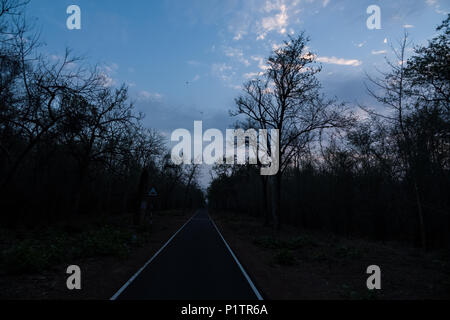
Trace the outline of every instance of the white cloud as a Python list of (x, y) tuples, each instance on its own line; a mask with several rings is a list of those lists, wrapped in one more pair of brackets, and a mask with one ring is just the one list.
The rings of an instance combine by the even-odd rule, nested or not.
[(404, 27), (403, 28), (407, 29), (408, 28), (414, 28), (414, 25), (406, 24), (402, 26)]
[(257, 56), (253, 56), (250, 58), (254, 61), (258, 62), (258, 65), (259, 69), (263, 70), (264, 71), (268, 69), (268, 67), (265, 62), (265, 59), (263, 57)]
[(324, 63), (331, 64), (341, 65), (346, 66), (352, 66), (356, 67), (361, 65), (362, 63), (361, 61), (354, 59), (349, 59), (337, 58), (333, 56), (334, 57), (317, 57), (317, 61)]
[(438, 0), (425, 0), (426, 4), (434, 9), (436, 13), (444, 15), (446, 15), (450, 12), (441, 9), (440, 5)]
[(234, 37), (233, 40), (237, 41), (242, 39), (246, 33), (245, 31), (238, 31)]
[(226, 63), (219, 63), (217, 64), (213, 64), (212, 67), (213, 71), (217, 71), (222, 73), (228, 70), (232, 70), (232, 67), (227, 65)]
[(238, 60), (238, 61), (246, 66), (250, 66), (250, 62), (244, 56), (244, 54), (242, 50), (240, 49), (229, 47), (225, 47), (224, 51), (226, 56), (234, 58)]
[(275, 51), (282, 47), (284, 45), (282, 44), (273, 43), (272, 46), (272, 50)]
[(377, 50), (372, 50), (372, 52), (370, 52), (374, 55), (385, 54), (388, 52), (385, 50), (381, 50), (375, 51)]
[(257, 39), (260, 40), (265, 39), (268, 33), (272, 31), (276, 31), (281, 34), (285, 34), (288, 26), (288, 20), (289, 18), (287, 12), (287, 7), (285, 4), (273, 3), (267, 0), (266, 5), (264, 10), (268, 13), (272, 13), (274, 11), (279, 12), (274, 15), (263, 17), (259, 24), (260, 30)]
[(214, 75), (227, 82), (231, 81), (233, 75), (235, 75), (235, 72), (231, 71), (233, 70), (231, 66), (230, 66), (225, 63), (214, 63), (211, 68), (213, 75)]
[(235, 90), (241, 90), (243, 89), (242, 86), (238, 85), (234, 85), (232, 84), (227, 87), (234, 89)]
[(258, 77), (263, 75), (263, 72), (249, 72), (251, 73), (246, 73), (243, 75), (245, 79), (256, 79)]
[(104, 73), (100, 73), (100, 78), (102, 85), (106, 88), (112, 87), (116, 85), (116, 81), (111, 77), (107, 74), (103, 72)]
[(114, 74), (116, 74), (118, 69), (119, 69), (119, 65), (115, 63), (110, 64), (102, 66), (100, 69), (100, 76), (102, 83), (103, 87), (112, 87), (116, 85), (117, 83), (115, 79), (113, 77)]
[(138, 93), (137, 99), (141, 101), (158, 101), (162, 99), (163, 97), (163, 95), (158, 93), (153, 93), (143, 90)]
[(112, 63), (112, 64), (104, 66), (104, 69), (107, 73), (112, 74), (116, 72), (119, 68), (118, 64), (114, 63)]
[(201, 65), (201, 63), (195, 60), (190, 60), (186, 62), (188, 63), (187, 64), (191, 66), (195, 66), (196, 67)]

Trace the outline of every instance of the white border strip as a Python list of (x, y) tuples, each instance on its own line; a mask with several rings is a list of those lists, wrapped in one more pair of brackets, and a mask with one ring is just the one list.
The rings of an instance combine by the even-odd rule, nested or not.
[(199, 212), (197, 212), (166, 242), (153, 256), (152, 258), (145, 263), (143, 267), (141, 267), (124, 285), (109, 299), (112, 300), (116, 300), (120, 295), (137, 277), (156, 257), (160, 254), (173, 239), (198, 213)]
[(257, 299), (261, 301), (264, 300), (262, 296), (259, 292), (247, 273), (246, 272), (234, 253), (222, 235), (215, 223), (211, 217), (209, 217), (215, 228), (219, 234), (235, 261), (239, 267), (244, 276), (248, 282), (253, 291), (257, 298)]

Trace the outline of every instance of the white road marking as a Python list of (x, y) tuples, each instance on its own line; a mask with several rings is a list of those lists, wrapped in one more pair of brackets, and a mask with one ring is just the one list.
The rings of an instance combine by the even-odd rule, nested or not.
[(249, 276), (246, 272), (234, 253), (226, 241), (213, 220), (208, 215), (208, 219), (193, 219), (200, 213), (198, 212), (192, 216), (161, 248), (154, 254), (152, 258), (145, 263), (144, 266), (139, 269), (109, 300), (116, 300), (120, 295), (139, 275), (167, 246), (186, 225), (193, 220), (210, 220), (223, 241), (226, 247), (230, 253), (246, 279), (258, 300), (262, 301), (263, 299), (262, 295), (261, 295)]
[(219, 234), (227, 248), (231, 254), (234, 259), (236, 263), (239, 267), (242, 273), (248, 282), (253, 291), (257, 298), (257, 299), (261, 301), (264, 300), (262, 296), (246, 272), (234, 253), (224, 238), (213, 220), (213, 219), (210, 218), (210, 220)]
[(120, 295), (137, 277), (156, 257), (160, 254), (175, 237), (194, 217), (198, 215), (199, 212), (198, 212), (192, 216), (172, 237), (155, 253), (152, 258), (145, 263), (144, 266), (137, 271), (110, 299), (111, 300), (116, 300)]

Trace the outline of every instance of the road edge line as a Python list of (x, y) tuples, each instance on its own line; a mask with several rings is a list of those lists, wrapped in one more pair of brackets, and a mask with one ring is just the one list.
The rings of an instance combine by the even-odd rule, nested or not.
[(109, 300), (112, 301), (116, 300), (122, 293), (139, 275), (156, 257), (160, 254), (175, 237), (198, 213), (198, 210), (183, 226), (179, 228), (177, 232), (175, 232), (172, 236), (143, 266), (113, 295)]
[(213, 224), (216, 230), (219, 234), (227, 248), (231, 254), (242, 273), (248, 282), (254, 293), (259, 301), (263, 301), (264, 300), (262, 296), (254, 284), (250, 277), (245, 270), (242, 265), (239, 261), (229, 245), (228, 244), (223, 236), (212, 218), (208, 215), (208, 216), (210, 220)]

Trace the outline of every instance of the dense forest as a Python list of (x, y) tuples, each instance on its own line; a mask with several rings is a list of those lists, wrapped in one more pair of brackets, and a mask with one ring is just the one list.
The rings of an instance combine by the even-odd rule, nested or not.
[(386, 67), (376, 76), (367, 76), (366, 89), (374, 104), (351, 106), (323, 96), (317, 75), (321, 70), (314, 54), (308, 51), (308, 37), (304, 34), (291, 38), (280, 48), (274, 51), (267, 60), (268, 68), (263, 75), (244, 84), (244, 92), (236, 100), (235, 108), (229, 112), (238, 119), (238, 127), (280, 130), (279, 158), (280, 172), (274, 177), (261, 176), (257, 167), (216, 165), (213, 170), (213, 180), (208, 190), (209, 207), (217, 211), (231, 211), (261, 217), (261, 222), (280, 230), (286, 224), (349, 236), (354, 236), (383, 241), (398, 240), (425, 249), (449, 248), (450, 242), (449, 230), (450, 224), (450, 121), (449, 105), (450, 79), (450, 15), (437, 29), (437, 35), (425, 45), (412, 47), (406, 34), (392, 49), (392, 59), (386, 59)]
[[(316, 55), (308, 50), (308, 38), (305, 33), (292, 37), (268, 57), (266, 73), (246, 83), (231, 112), (240, 127), (260, 129), (278, 129), (280, 133), (279, 173), (272, 177), (260, 176), (258, 166), (238, 166), (216, 165), (212, 171), (213, 180), (208, 190), (209, 208), (218, 211), (233, 211), (261, 217), (262, 222), (278, 230), (285, 224), (380, 240), (401, 240), (427, 249), (449, 247), (449, 205), (449, 76), (450, 17), (437, 27), (437, 34), (427, 45), (412, 47), (406, 34), (393, 50), (393, 57), (377, 77), (367, 76), (367, 93), (373, 100), (373, 105), (351, 106), (323, 95), (318, 75), (321, 71)], [(2, 225), (34, 224), (62, 220), (69, 216), (130, 213), (138, 212), (141, 201), (152, 185), (158, 188), (158, 209), (195, 208), (204, 204), (203, 194), (198, 183), (199, 166), (177, 166), (172, 163), (165, 141), (158, 132), (143, 127), (144, 115), (137, 112), (125, 85), (112, 87), (100, 65), (91, 65), (68, 49), (62, 57), (44, 55), (38, 29), (30, 24), (23, 14), (27, 1), (0, 0), (0, 192), (2, 211), (0, 218)]]
[[(221, 6), (204, 2), (176, 4), (142, 2), (125, 10), (120, 2), (106, 9), (102, 3), (82, 4), (90, 16), (89, 34), (70, 29), (71, 7), (78, 7), (78, 31), (81, 27), (81, 9), (78, 5), (51, 7), (55, 3), (26, 0), (0, 0), (0, 299), (151, 299), (155, 298), (220, 299), (414, 299), (447, 298), (449, 291), (450, 239), (450, 14), (431, 24), (433, 37), (417, 45), (406, 32), (391, 47), (391, 51), (348, 50), (357, 38), (371, 40), (376, 31), (346, 34), (338, 45), (350, 47), (327, 58), (328, 52), (314, 52), (307, 32), (293, 29), (311, 25), (317, 36), (328, 31), (314, 29), (317, 12), (300, 17), (300, 7), (288, 6), (282, 1), (253, 2), (250, 7), (238, 1)], [(236, 11), (249, 29), (267, 26), (252, 41), (253, 35), (209, 23), (196, 23), (185, 17), (187, 8), (191, 16), (207, 14), (210, 22), (218, 11), (228, 19)], [(205, 134), (182, 129), (181, 142), (171, 150), (176, 135), (157, 130), (193, 120), (195, 128), (206, 113), (205, 121), (228, 125), (225, 142), (221, 130), (213, 129)], [(359, 81), (364, 58), (364, 90), (350, 94), (364, 101), (345, 102), (329, 95), (341, 75), (344, 89)], [(65, 40), (115, 61), (115, 69), (82, 56), (79, 52), (58, 45)], [(26, 14), (27, 10), (45, 14), (46, 28), (61, 28), (48, 33), (55, 47), (47, 46), (38, 21)], [(332, 4), (317, 2), (326, 21), (349, 4)], [(364, 16), (359, 7), (344, 14), (356, 17), (352, 26), (358, 26)], [(397, 19), (378, 35), (387, 40), (398, 26)], [(224, 30), (233, 31), (233, 46), (225, 47)], [(205, 147), (203, 162), (197, 158), (199, 137)], [(385, 3), (386, 15), (397, 14), (398, 6)], [(322, 69), (327, 60), (336, 65), (324, 78)], [(373, 55), (386, 53), (384, 65), (380, 66)], [(439, 5), (427, 3), (428, 9), (436, 18)], [(252, 22), (248, 15), (259, 9), (262, 15)], [(113, 78), (126, 78), (130, 85), (118, 84)], [(348, 24), (334, 31), (341, 36), (348, 28)], [(331, 34), (321, 44), (332, 47)], [(286, 24), (296, 16), (299, 22)], [(127, 35), (120, 40), (119, 29)], [(430, 28), (428, 19), (421, 27)]]
[(135, 110), (125, 85), (117, 87), (111, 86), (101, 66), (93, 66), (67, 49), (62, 57), (51, 57), (43, 53), (43, 45), (39, 36), (39, 28), (30, 24), (24, 14), (28, 1), (0, 0), (0, 197), (1, 207), (0, 222), (4, 226), (45, 224), (65, 219), (70, 216), (130, 213), (139, 211), (140, 202), (152, 186), (157, 188), (159, 195), (156, 209), (194, 208), (203, 205), (203, 194), (197, 182), (198, 167), (172, 166), (166, 144), (160, 134), (155, 131), (144, 128), (142, 121), (144, 116)]

